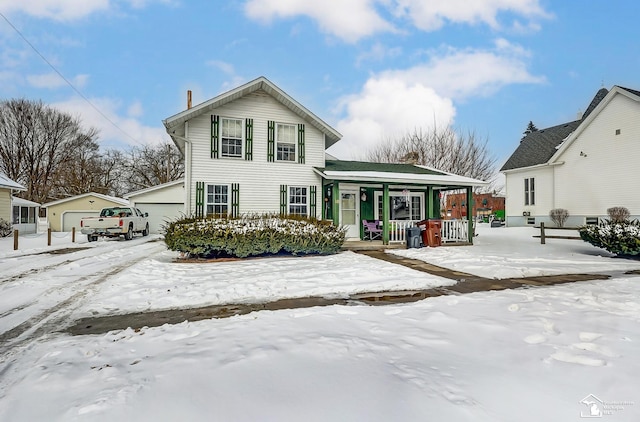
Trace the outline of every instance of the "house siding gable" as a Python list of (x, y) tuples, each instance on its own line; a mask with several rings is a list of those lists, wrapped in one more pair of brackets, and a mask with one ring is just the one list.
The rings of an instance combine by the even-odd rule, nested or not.
[[(284, 184), (292, 186), (321, 186), (321, 178), (314, 172), (313, 167), (324, 167), (324, 134), (263, 91), (257, 91), (216, 109), (209, 114), (203, 115), (189, 121), (189, 138), (191, 142), (191, 176), (189, 181), (192, 194), (188, 201), (190, 214), (195, 212), (195, 182), (231, 185), (235, 183), (239, 184), (239, 212), (278, 212), (280, 208), (280, 185)], [(226, 158), (210, 159), (210, 130), (211, 114), (232, 118), (253, 119), (252, 160), (246, 160), (242, 158)], [(305, 124), (304, 150), (304, 163), (268, 161), (267, 141), (268, 121), (274, 121), (278, 123)]]
[[(634, 216), (640, 215), (640, 197), (636, 196), (637, 182), (640, 178), (640, 104), (624, 95), (618, 93), (600, 112), (567, 148), (558, 157), (558, 161), (565, 163), (555, 168), (556, 207), (565, 208), (573, 215), (596, 216), (605, 216), (607, 208), (614, 206), (626, 206)], [(620, 130), (620, 134), (616, 135), (616, 130)]]

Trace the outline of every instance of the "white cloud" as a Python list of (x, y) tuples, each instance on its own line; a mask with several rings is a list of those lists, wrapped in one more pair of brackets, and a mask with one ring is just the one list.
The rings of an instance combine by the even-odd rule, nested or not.
[(402, 48), (396, 47), (389, 48), (380, 43), (375, 43), (369, 50), (359, 55), (356, 60), (356, 65), (359, 66), (364, 62), (369, 61), (373, 61), (375, 62), (382, 61), (389, 58), (393, 58), (402, 55)]
[(134, 118), (139, 117), (141, 117), (144, 113), (143, 107), (141, 102), (140, 101), (136, 101), (129, 105), (129, 106), (127, 110), (127, 115)]
[[(141, 122), (135, 114), (136, 110), (140, 111), (135, 103), (125, 106), (120, 101), (108, 98), (89, 98), (95, 108), (81, 98), (76, 97), (65, 101), (50, 104), (55, 108), (69, 113), (80, 118), (82, 126), (86, 128), (94, 127), (99, 130), (99, 144), (113, 146), (122, 146), (129, 145), (138, 146), (148, 144), (158, 144), (169, 139), (161, 125), (155, 127), (148, 126)], [(127, 110), (128, 116), (121, 115), (123, 108)]]
[(63, 21), (79, 19), (91, 14), (109, 9), (110, 5), (110, 0), (32, 0), (26, 1), (4, 0), (0, 0), (0, 7), (6, 12), (21, 12), (39, 18), (45, 18)]
[[(51, 19), (61, 21), (70, 21), (83, 18), (92, 14), (102, 12), (116, 7), (113, 0), (28, 0), (24, 1), (10, 0), (0, 0), (0, 8), (4, 13), (21, 12), (34, 17)], [(175, 0), (127, 0), (131, 7), (139, 9), (151, 3), (175, 4)]]
[(440, 29), (446, 22), (470, 24), (484, 23), (495, 29), (500, 27), (497, 17), (499, 13), (507, 11), (525, 17), (544, 17), (549, 16), (539, 4), (539, 0), (432, 0), (428, 1), (420, 0), (396, 0), (395, 16), (404, 17), (411, 21), (415, 27), (425, 31), (432, 31)]
[(343, 134), (343, 139), (328, 151), (340, 158), (364, 158), (366, 152), (383, 140), (396, 137), (418, 127), (446, 127), (455, 117), (455, 109), (451, 100), (438, 95), (431, 87), (418, 82), (408, 82), (401, 79), (383, 76), (370, 78), (359, 94), (344, 98), (341, 104), (348, 116), (337, 124), (337, 129)]
[[(54, 72), (37, 75), (27, 75), (26, 78), (29, 85), (38, 88), (55, 89), (68, 86), (68, 85), (61, 76)], [(69, 80), (77, 89), (81, 88), (85, 86), (89, 76), (84, 74), (77, 75)]]
[(380, 142), (403, 134), (416, 128), (428, 129), (445, 126), (452, 123), (456, 114), (455, 103), (476, 96), (486, 96), (507, 85), (519, 83), (543, 83), (545, 79), (529, 73), (525, 61), (529, 52), (505, 40), (497, 40), (494, 50), (459, 50), (448, 48), (438, 55), (433, 52), (426, 63), (407, 69), (385, 71), (371, 77), (365, 84), (360, 93), (341, 99), (339, 111), (344, 113), (345, 117), (337, 123), (337, 128), (343, 135), (343, 139), (328, 151), (340, 158), (363, 158), (367, 151)]
[(316, 21), (320, 27), (322, 31), (349, 42), (355, 42), (362, 38), (378, 32), (391, 32), (396, 31), (393, 25), (381, 17), (376, 10), (376, 5), (381, 0), (331, 0), (319, 1), (297, 0), (248, 0), (245, 5), (245, 13), (252, 19), (268, 23), (277, 18), (290, 18), (298, 16), (306, 16)]
[[(459, 23), (472, 25), (483, 23), (495, 29), (501, 29), (498, 19), (499, 14), (507, 12), (525, 19), (547, 18), (551, 16), (540, 6), (539, 0), (395, 0), (327, 0), (323, 1), (293, 0), (247, 0), (245, 4), (245, 14), (252, 19), (268, 23), (278, 18), (285, 19), (301, 16), (306, 16), (317, 22), (322, 31), (348, 42), (354, 42), (380, 32), (399, 32), (407, 20), (415, 27), (424, 31), (436, 31), (447, 23)], [(518, 30), (532, 30), (537, 27), (535, 23), (514, 22), (510, 26)]]

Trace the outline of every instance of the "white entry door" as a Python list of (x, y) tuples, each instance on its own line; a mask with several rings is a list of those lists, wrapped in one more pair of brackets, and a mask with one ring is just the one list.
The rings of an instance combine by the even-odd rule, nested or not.
[(346, 233), (346, 238), (359, 238), (360, 234), (358, 192), (346, 190), (341, 192), (340, 211), (340, 224), (348, 229)]

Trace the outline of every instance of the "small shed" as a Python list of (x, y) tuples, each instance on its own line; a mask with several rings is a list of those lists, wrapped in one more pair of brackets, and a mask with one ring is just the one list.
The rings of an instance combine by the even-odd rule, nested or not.
[(161, 233), (164, 225), (169, 221), (179, 218), (185, 214), (185, 205), (184, 201), (185, 195), (184, 184), (184, 180), (178, 180), (136, 191), (123, 196), (130, 201), (133, 206), (148, 214), (148, 219), (151, 233)]
[(43, 204), (41, 207), (46, 209), (47, 217), (51, 230), (57, 232), (66, 232), (71, 231), (74, 226), (78, 231), (80, 227), (80, 221), (81, 217), (99, 216), (101, 208), (117, 206), (128, 206), (130, 205), (128, 200), (97, 193), (91, 192), (79, 195)]

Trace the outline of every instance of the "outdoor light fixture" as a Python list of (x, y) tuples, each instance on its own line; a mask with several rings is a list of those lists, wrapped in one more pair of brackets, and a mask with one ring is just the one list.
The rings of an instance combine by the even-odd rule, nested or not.
[(367, 196), (365, 191), (362, 191), (361, 193), (361, 197), (360, 197), (362, 201), (366, 201), (367, 200)]

